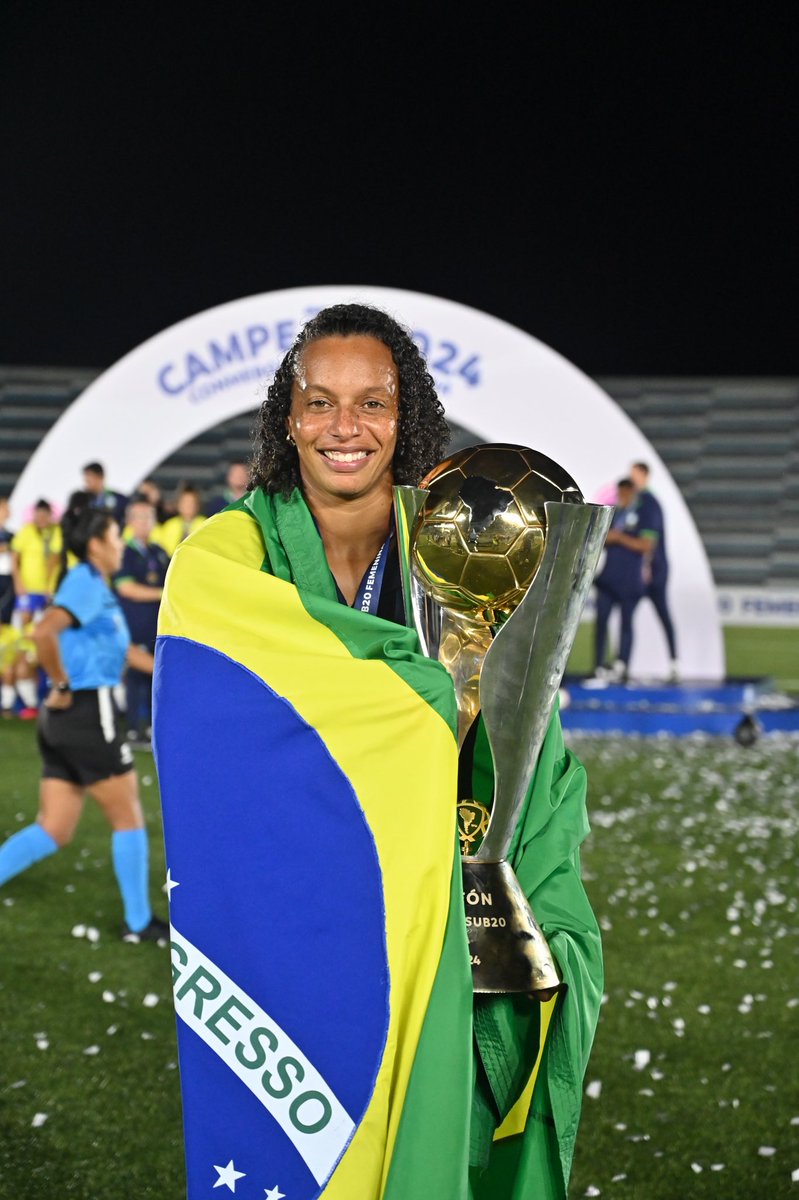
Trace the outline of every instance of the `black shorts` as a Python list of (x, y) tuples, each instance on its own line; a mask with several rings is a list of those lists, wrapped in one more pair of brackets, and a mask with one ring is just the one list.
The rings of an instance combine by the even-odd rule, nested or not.
[(63, 780), (86, 787), (110, 777), (125, 774), (133, 769), (133, 754), (122, 730), (119, 712), (111, 688), (79, 690), (72, 693), (73, 703), (67, 710), (48, 709), (44, 704), (40, 707), (37, 726), (37, 739), (43, 762), (42, 777)]

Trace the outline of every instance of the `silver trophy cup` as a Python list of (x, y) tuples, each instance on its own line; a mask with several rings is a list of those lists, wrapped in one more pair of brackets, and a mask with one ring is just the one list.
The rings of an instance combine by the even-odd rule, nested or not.
[[(561, 980), (544, 935), (507, 857), (526, 798), (614, 508), (585, 502), (570, 477), (550, 459), (522, 446), (469, 447), (434, 469), (419, 488), (400, 486), (393, 489), (406, 611), (427, 656), (440, 660), (452, 677), (458, 705), (458, 748), (481, 713), (493, 758), (495, 786), (491, 810), (467, 797), (459, 801), (464, 900), (475, 993), (540, 993), (559, 988)], [(544, 475), (544, 485), (526, 480), (527, 492), (507, 482), (518, 473), (518, 455)], [(503, 556), (509, 560), (514, 586), (503, 593)], [(541, 499), (554, 492), (561, 500)]]

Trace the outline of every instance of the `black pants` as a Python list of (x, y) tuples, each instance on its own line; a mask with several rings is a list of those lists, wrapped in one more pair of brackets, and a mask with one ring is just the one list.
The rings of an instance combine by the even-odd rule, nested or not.
[(152, 724), (152, 675), (128, 667), (125, 674), (125, 689), (128, 729), (142, 731)]
[(597, 586), (596, 601), (595, 646), (595, 667), (606, 665), (605, 658), (609, 618), (614, 607), (619, 607), (621, 616), (620, 643), (617, 657), (628, 665), (631, 656), (633, 632), (632, 627), (633, 614), (640, 599), (640, 593), (621, 595)]
[(13, 611), (15, 599), (15, 594), (13, 584), (13, 580), (11, 576), (0, 576), (0, 624), (10, 624)]
[(666, 635), (670, 657), (673, 661), (677, 657), (675, 633), (669, 610), (666, 595), (666, 581), (660, 583), (651, 583), (647, 588), (645, 594), (651, 601)]

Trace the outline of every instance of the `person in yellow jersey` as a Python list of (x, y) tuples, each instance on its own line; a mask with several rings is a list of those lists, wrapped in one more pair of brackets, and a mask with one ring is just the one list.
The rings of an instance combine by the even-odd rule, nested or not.
[(164, 549), (171, 558), (180, 543), (203, 524), (206, 518), (201, 511), (201, 499), (199, 491), (192, 485), (186, 484), (179, 491), (176, 503), (177, 513), (153, 530), (150, 540)]
[(11, 566), (15, 596), (14, 621), (20, 628), (43, 611), (52, 596), (59, 569), (62, 546), (62, 532), (55, 520), (52, 505), (45, 499), (40, 499), (34, 506), (32, 519), (21, 526), (11, 541)]
[(9, 624), (0, 624), (0, 708), (4, 718), (16, 716), (23, 720), (33, 719), (38, 715), (39, 697), (38, 672), (38, 660), (35, 643), (32, 636), (34, 624), (30, 618), (22, 628)]

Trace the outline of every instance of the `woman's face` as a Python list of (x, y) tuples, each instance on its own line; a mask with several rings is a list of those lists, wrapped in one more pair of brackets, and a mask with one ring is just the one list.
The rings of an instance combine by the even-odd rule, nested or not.
[(191, 521), (198, 515), (200, 506), (197, 495), (192, 492), (182, 492), (178, 498), (176, 505), (178, 515), (185, 521)]
[(102, 536), (90, 538), (87, 558), (104, 576), (111, 576), (119, 570), (122, 562), (124, 547), (120, 534), (119, 527), (116, 522), (112, 520)]
[(392, 463), (396, 447), (399, 410), (399, 376), (389, 348), (371, 335), (328, 336), (308, 344), (302, 353), (293, 385), (287, 428), (297, 447), (302, 485), (308, 500), (352, 499), (380, 490), (389, 491), (393, 482)]

